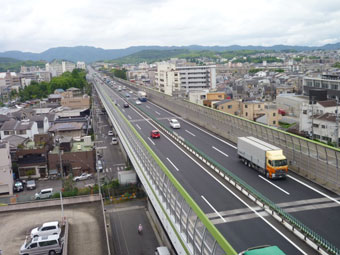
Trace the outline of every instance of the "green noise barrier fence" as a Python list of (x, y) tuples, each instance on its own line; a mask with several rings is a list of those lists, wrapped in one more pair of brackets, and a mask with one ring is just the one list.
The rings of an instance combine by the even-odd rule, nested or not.
[(286, 212), (255, 189), (230, 171), (183, 138), (181, 138), (172, 130), (165, 126), (155, 117), (136, 105), (136, 107), (155, 122), (159, 126), (178, 141), (181, 144), (210, 167), (217, 172), (228, 181), (249, 197), (268, 212), (281, 222), (284, 226), (288, 228), (309, 244), (314, 249), (323, 254), (340, 255), (340, 249), (339, 249), (324, 238), (312, 230), (290, 214)]

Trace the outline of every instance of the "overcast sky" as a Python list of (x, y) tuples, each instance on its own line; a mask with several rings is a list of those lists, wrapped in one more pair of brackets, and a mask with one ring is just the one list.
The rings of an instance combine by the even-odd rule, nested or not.
[(51, 47), (87, 45), (109, 49), (125, 48), (130, 46), (147, 45), (176, 46), (197, 44), (226, 46), (234, 44), (245, 45), (261, 45), (266, 46), (278, 44), (319, 46), (340, 41), (340, 0), (95, 0), (0, 0), (0, 52), (14, 50), (41, 52)]

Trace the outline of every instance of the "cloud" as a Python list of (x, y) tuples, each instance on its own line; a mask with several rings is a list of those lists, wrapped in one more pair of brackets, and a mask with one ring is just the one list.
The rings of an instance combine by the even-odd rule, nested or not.
[(340, 3), (336, 0), (326, 0), (322, 1), (310, 0), (259, 0), (255, 1), (249, 0), (227, 1), (213, 0), (208, 1), (198, 0), (79, 0), (74, 1), (66, 0), (53, 1), (33, 0), (27, 1), (13, 0), (2, 3), (3, 13), (0, 17), (0, 51), (17, 50), (39, 52), (52, 47), (86, 45), (107, 48), (124, 48), (136, 45), (188, 45), (192, 44), (209, 45), (229, 45), (233, 44), (248, 45), (268, 45), (279, 44), (302, 45), (321, 45), (325, 43), (332, 43), (340, 41), (338, 30), (340, 23)]

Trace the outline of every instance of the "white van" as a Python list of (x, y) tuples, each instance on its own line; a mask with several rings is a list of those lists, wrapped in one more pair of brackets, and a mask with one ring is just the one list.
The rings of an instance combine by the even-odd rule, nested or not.
[(40, 191), (41, 192), (35, 194), (35, 199), (37, 200), (39, 199), (50, 198), (52, 197), (53, 189), (51, 188), (47, 188), (49, 189), (44, 189)]
[(162, 247), (157, 247), (155, 251), (155, 255), (170, 255), (170, 253), (167, 247), (165, 246), (160, 246)]
[(49, 236), (36, 237), (34, 238), (29, 240), (25, 240), (25, 242), (21, 247), (19, 253), (21, 255), (33, 255), (37, 254), (46, 255), (52, 255), (61, 254), (62, 252), (63, 246), (63, 242), (60, 237), (59, 235), (51, 235)]

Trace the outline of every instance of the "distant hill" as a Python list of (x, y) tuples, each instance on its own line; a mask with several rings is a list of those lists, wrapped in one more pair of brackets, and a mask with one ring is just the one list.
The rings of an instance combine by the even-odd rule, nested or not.
[(45, 65), (45, 61), (32, 61), (30, 60), (24, 61), (12, 58), (2, 57), (0, 57), (0, 72), (12, 71), (19, 72), (21, 66), (35, 66), (44, 67)]
[(52, 48), (40, 53), (36, 53), (16, 51), (9, 51), (0, 53), (0, 57), (8, 58), (12, 58), (20, 60), (33, 60), (38, 61), (40, 60), (51, 61), (55, 59), (64, 59), (75, 62), (78, 61), (84, 61), (88, 63), (103, 60), (110, 60), (124, 57), (138, 52), (152, 50), (164, 50), (168, 51), (175, 50), (214, 51), (220, 52), (223, 51), (248, 50), (262, 50), (281, 51), (285, 50), (306, 51), (321, 49), (319, 50), (335, 50), (340, 49), (340, 43), (336, 43), (334, 44), (329, 44), (319, 47), (297, 46), (281, 45), (267, 46), (241, 46), (237, 45), (225, 46), (202, 46), (198, 45), (180, 46), (135, 46), (123, 49), (105, 49), (88, 46), (64, 47), (60, 47)]

